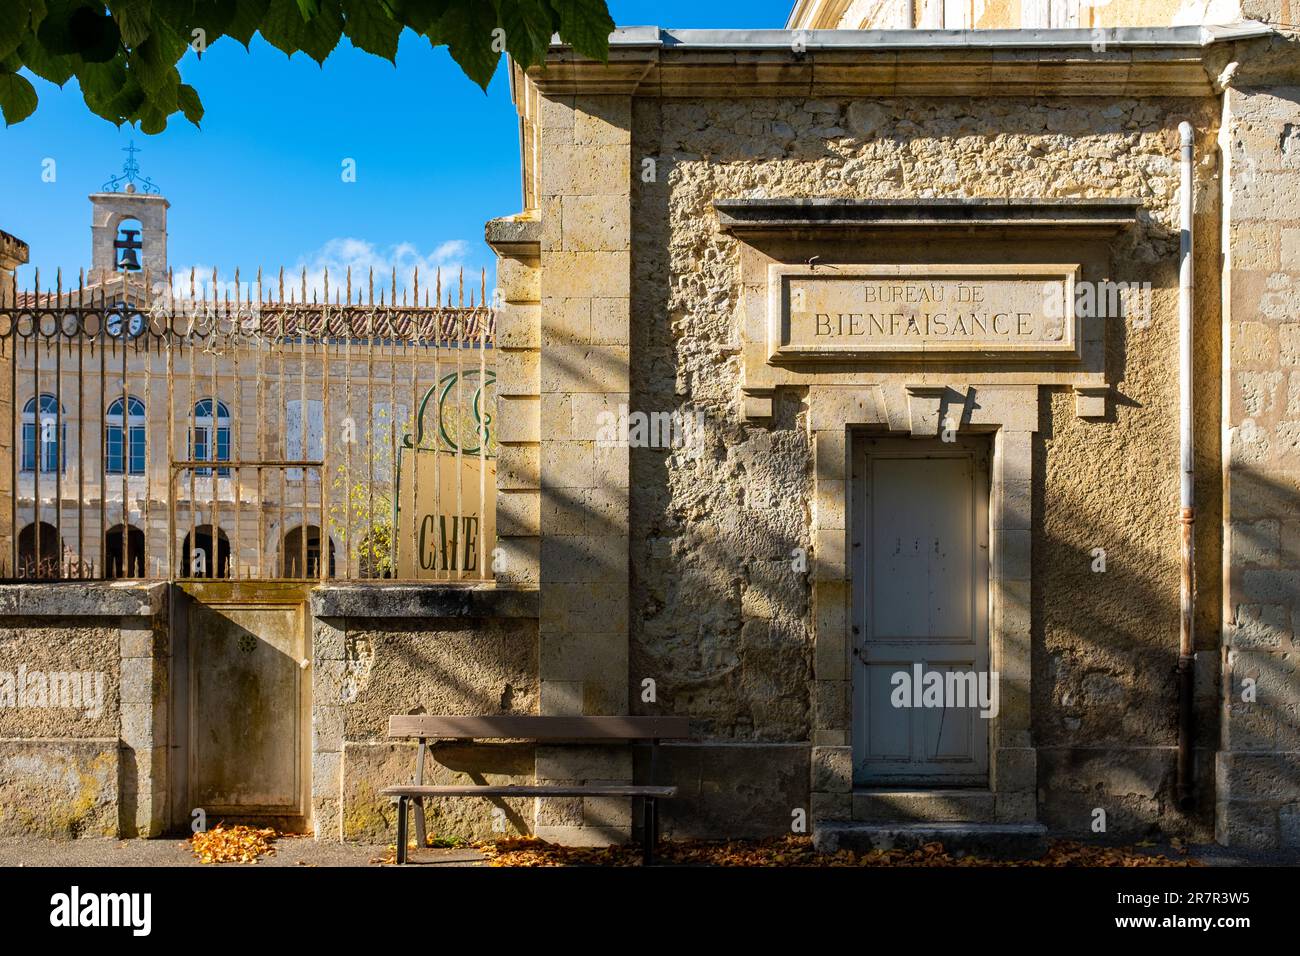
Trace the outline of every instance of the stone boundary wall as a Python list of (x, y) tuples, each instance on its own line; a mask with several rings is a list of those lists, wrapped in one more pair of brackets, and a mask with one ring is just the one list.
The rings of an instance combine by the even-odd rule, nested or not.
[(0, 586), (0, 835), (35, 834), (52, 837), (107, 836), (157, 836), (165, 830), (168, 810), (167, 772), (168, 654), (166, 584), (51, 583)]
[[(310, 603), (313, 630), (312, 809), (316, 836), (322, 839), (390, 843), (396, 830), (395, 804), (378, 793), (385, 786), (411, 781), (415, 763), (416, 742), (387, 738), (387, 720), (393, 714), (539, 714), (537, 592), (517, 588), (394, 586), (329, 586), (313, 590)], [(435, 747), (425, 769), (427, 784), (531, 783), (535, 769), (533, 747), (519, 744), (444, 744)], [(533, 799), (503, 801), (462, 798), (429, 804), (428, 831), (438, 837), (482, 838), (505, 833), (530, 833), (546, 815), (536, 817)]]

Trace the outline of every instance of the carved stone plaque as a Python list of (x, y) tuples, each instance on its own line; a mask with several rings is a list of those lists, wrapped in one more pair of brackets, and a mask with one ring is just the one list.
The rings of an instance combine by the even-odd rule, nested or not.
[(769, 267), (768, 326), (770, 361), (807, 360), (845, 361), (858, 357), (913, 358), (920, 354), (1023, 360), (1036, 358), (1067, 359), (1078, 357), (1078, 322), (1073, 310), (1076, 265), (854, 265), (796, 266), (774, 264)]

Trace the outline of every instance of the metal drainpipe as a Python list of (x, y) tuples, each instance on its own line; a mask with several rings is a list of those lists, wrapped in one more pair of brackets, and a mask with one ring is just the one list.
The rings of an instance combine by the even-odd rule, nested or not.
[(1179, 368), (1181, 576), (1178, 675), (1178, 714), (1177, 797), (1180, 808), (1186, 811), (1193, 807), (1192, 758), (1194, 679), (1194, 534), (1195, 512), (1194, 489), (1193, 376), (1193, 334), (1192, 330), (1194, 291), (1193, 260), (1193, 126), (1184, 120), (1179, 125), (1181, 148), (1180, 264), (1179, 281)]

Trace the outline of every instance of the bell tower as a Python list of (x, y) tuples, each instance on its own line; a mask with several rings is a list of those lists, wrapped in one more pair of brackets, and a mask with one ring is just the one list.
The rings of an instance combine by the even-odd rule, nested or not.
[(95, 279), (115, 273), (147, 271), (156, 276), (165, 275), (167, 268), (167, 240), (166, 217), (169, 202), (159, 194), (159, 187), (142, 174), (134, 154), (141, 151), (132, 143), (123, 149), (129, 154), (121, 173), (110, 178), (99, 192), (89, 195), (92, 206), (92, 268)]

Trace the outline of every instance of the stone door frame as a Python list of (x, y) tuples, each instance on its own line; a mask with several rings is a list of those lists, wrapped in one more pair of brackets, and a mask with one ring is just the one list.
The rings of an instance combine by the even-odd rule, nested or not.
[(991, 669), (999, 673), (1000, 707), (989, 728), (989, 790), (993, 797), (993, 819), (978, 822), (1036, 823), (1036, 755), (1030, 727), (1033, 441), (1039, 423), (1039, 385), (975, 385), (944, 381), (907, 384), (892, 376), (878, 384), (808, 387), (808, 402), (814, 449), (814, 553), (810, 568), (812, 572), (814, 663), (814, 728), (811, 790), (814, 822), (852, 819), (852, 583), (850, 554), (852, 437), (857, 433), (925, 438), (937, 436), (945, 422), (957, 425), (957, 434), (991, 434), (989, 517), (989, 657)]

